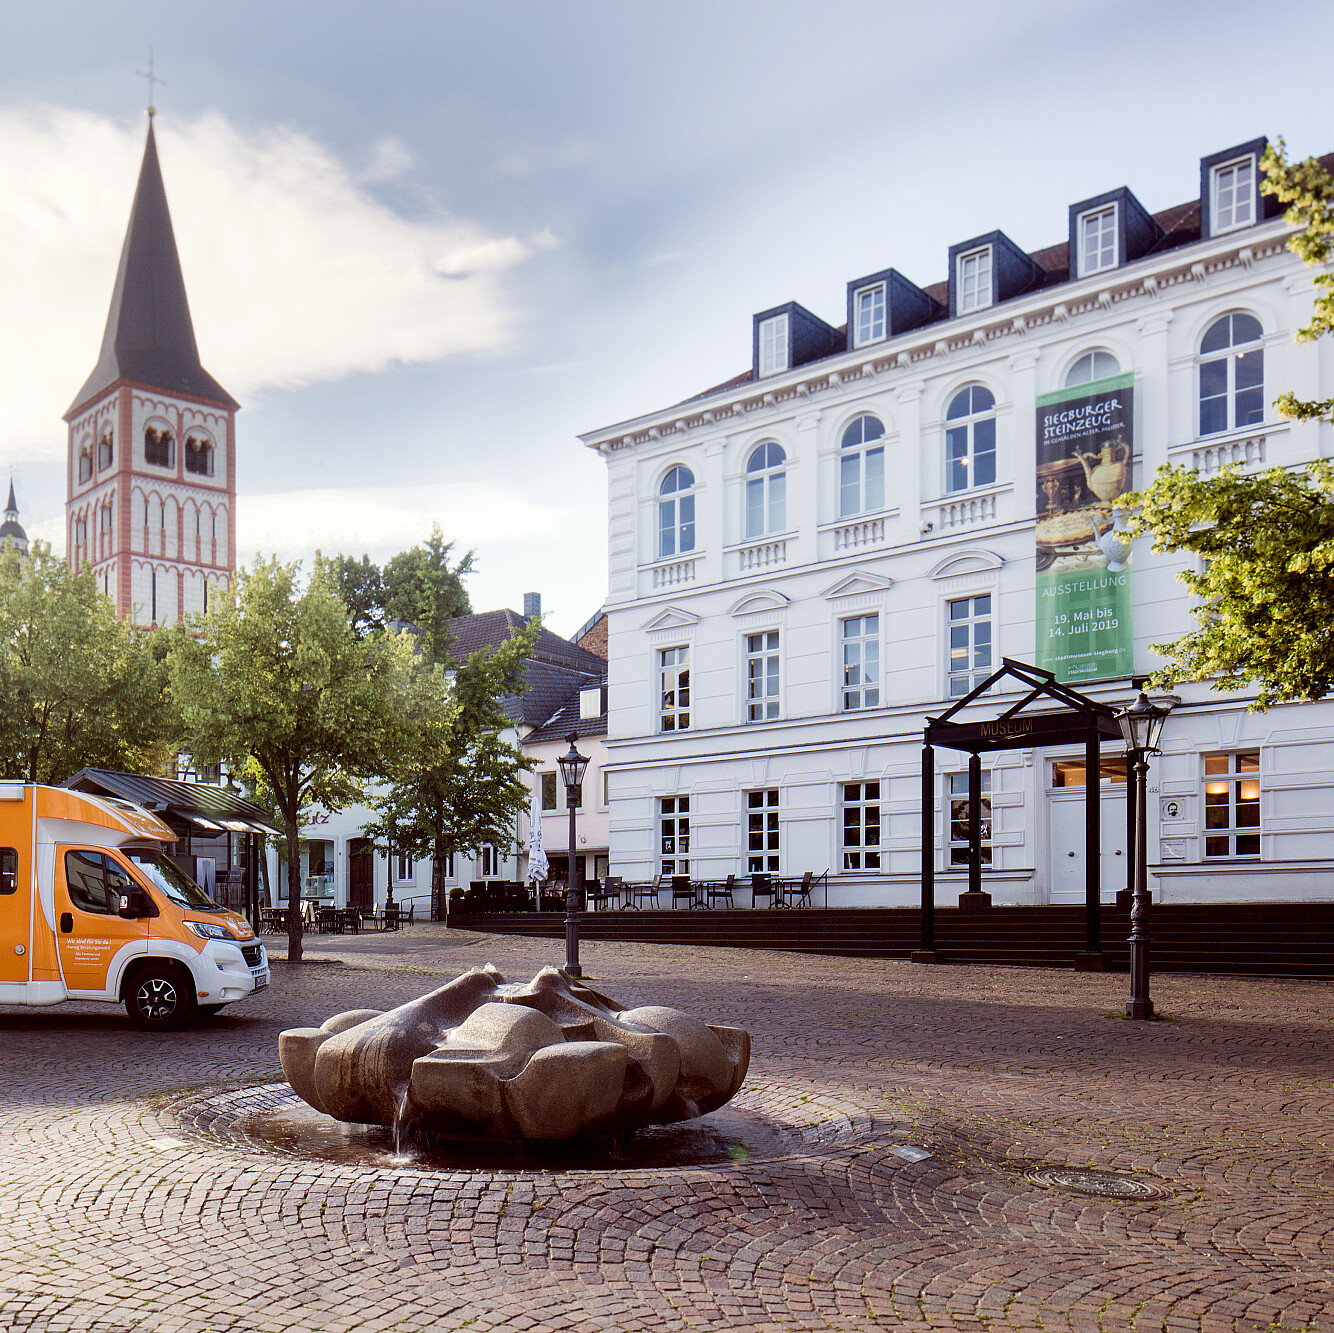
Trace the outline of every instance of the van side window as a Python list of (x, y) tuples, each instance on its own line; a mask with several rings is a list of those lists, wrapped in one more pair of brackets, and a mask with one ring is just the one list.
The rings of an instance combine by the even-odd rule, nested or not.
[(0, 894), (12, 894), (17, 891), (18, 871), (18, 854), (16, 849), (12, 847), (0, 847)]
[(65, 857), (66, 878), (70, 899), (74, 906), (85, 912), (115, 916), (119, 909), (119, 894), (133, 885), (130, 876), (118, 863), (103, 854), (89, 851), (69, 851)]

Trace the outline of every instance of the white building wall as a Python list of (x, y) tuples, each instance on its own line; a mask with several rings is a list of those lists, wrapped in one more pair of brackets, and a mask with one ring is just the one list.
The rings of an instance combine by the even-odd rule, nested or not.
[[(1285, 247), (1288, 228), (1273, 220), (915, 332), (584, 437), (606, 459), (609, 475), (609, 756), (613, 797), (609, 825), (612, 873), (639, 880), (659, 872), (659, 798), (691, 796), (691, 875), (710, 879), (746, 869), (744, 792), (780, 788), (782, 873), (830, 870), (830, 904), (914, 904), (920, 888), (920, 741), (925, 718), (947, 708), (946, 621), (949, 600), (988, 591), (995, 601), (996, 655), (1034, 661), (1035, 412), (1037, 396), (1062, 387), (1068, 367), (1089, 349), (1109, 349), (1135, 377), (1136, 487), (1165, 462), (1212, 470), (1236, 458), (1251, 467), (1294, 464), (1332, 452), (1328, 426), (1285, 422), (1268, 409), (1263, 425), (1198, 438), (1198, 348), (1205, 329), (1227, 311), (1248, 310), (1264, 327), (1266, 401), (1287, 387), (1308, 398), (1334, 397), (1334, 348), (1293, 342), (1311, 312), (1312, 276)], [(1186, 686), (1150, 779), (1150, 853), (1161, 901), (1334, 897), (1334, 702), (1288, 706), (1251, 716), (1244, 697), (1215, 697), (1206, 686)], [(1011, 750), (984, 759), (994, 784), (994, 866), (985, 884), (997, 901), (1046, 902), (1059, 897), (1070, 876), (1063, 795), (1051, 788), (1051, 762), (1075, 750)], [(1262, 752), (1262, 850), (1259, 860), (1204, 860), (1202, 752), (1248, 747)], [(967, 383), (985, 383), (997, 398), (997, 482), (970, 492), (944, 493), (944, 412), (954, 394)], [(1175, 638), (1191, 624), (1177, 560), (1153, 554), (1143, 538), (1134, 547), (1135, 671), (1147, 674), (1161, 662), (1150, 645)], [(838, 516), (839, 443), (844, 425), (865, 410), (885, 423), (885, 508), (845, 520)], [(882, 705), (859, 713), (839, 713), (839, 621), (874, 610), (882, 615)], [(762, 439), (777, 439), (789, 458), (785, 532), (744, 540), (744, 466), (751, 449)], [(883, 866), (875, 875), (842, 871), (840, 784), (870, 780), (882, 783)], [(744, 635), (772, 628), (782, 635), (782, 719), (755, 724), (744, 722)], [(696, 550), (657, 558), (657, 484), (679, 462), (696, 474)], [(693, 699), (690, 731), (658, 732), (658, 653), (681, 645), (690, 649)], [(948, 865), (947, 774), (966, 770), (966, 755), (938, 751), (936, 852), (942, 903), (964, 886)], [(1104, 890), (1111, 893), (1129, 863), (1119, 786), (1105, 807)], [(1118, 707), (1132, 697), (1129, 679), (1091, 684), (1087, 692)], [(1010, 692), (987, 700), (985, 717), (1018, 699)]]

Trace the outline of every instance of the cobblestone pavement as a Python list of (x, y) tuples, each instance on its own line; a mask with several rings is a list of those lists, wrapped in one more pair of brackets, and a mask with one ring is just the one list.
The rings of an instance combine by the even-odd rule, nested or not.
[[(904, 963), (628, 944), (586, 945), (583, 963), (597, 985), (628, 1003), (664, 1002), (752, 1030), (752, 1076), (737, 1102), (804, 1135), (801, 1152), (711, 1167), (434, 1173), (302, 1160), (193, 1135), (181, 1122), (204, 1093), (275, 1081), (277, 1032), (357, 1006), (390, 1007), (485, 959), (518, 978), (559, 957), (554, 942), (465, 935), (422, 926), (395, 936), (315, 939), (304, 967), (277, 966), (270, 991), (204, 1025), (168, 1036), (139, 1035), (108, 1005), (0, 1011), (0, 1246), (0, 1329), (65, 1333), (326, 1330), (970, 1329), (1259, 1331), (1334, 1330), (1334, 994), (1325, 982), (1170, 976), (1155, 978), (1155, 999), (1174, 1021), (1139, 1025), (1117, 1020), (1126, 978), (989, 967), (917, 967)], [(1161, 1187), (1167, 1197), (1143, 1202), (1091, 1197), (1034, 1183), (1032, 1172), (1058, 1166), (1097, 1168)], [(915, 1163), (890, 1151), (908, 1143), (935, 1154)]]

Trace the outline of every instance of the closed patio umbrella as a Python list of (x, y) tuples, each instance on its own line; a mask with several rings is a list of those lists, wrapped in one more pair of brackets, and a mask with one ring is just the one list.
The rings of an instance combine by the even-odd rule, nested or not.
[(549, 875), (549, 862), (543, 846), (542, 817), (541, 774), (537, 774), (534, 789), (530, 797), (530, 830), (528, 842), (529, 860), (528, 878), (535, 883), (545, 881)]

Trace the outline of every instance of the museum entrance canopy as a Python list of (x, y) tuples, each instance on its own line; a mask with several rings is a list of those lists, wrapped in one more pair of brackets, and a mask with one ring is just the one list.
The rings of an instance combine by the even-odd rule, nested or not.
[[(1000, 668), (938, 717), (928, 717), (924, 733), (922, 776), (921, 918), (921, 954), (934, 956), (935, 836), (935, 747), (943, 747), (969, 753), (968, 812), (968, 893), (979, 895), (971, 901), (982, 903), (982, 752), (1083, 744), (1087, 774), (1100, 773), (1100, 748), (1105, 739), (1124, 745), (1114, 709), (1056, 680), (1052, 673), (1005, 657)], [(1088, 955), (1101, 954), (1100, 880), (1101, 820), (1099, 783), (1092, 781), (1085, 788), (1085, 950)], [(994, 718), (959, 720), (960, 713), (1003, 682), (1013, 682), (1027, 689), (1021, 698)], [(1128, 808), (1134, 809), (1132, 793)]]

